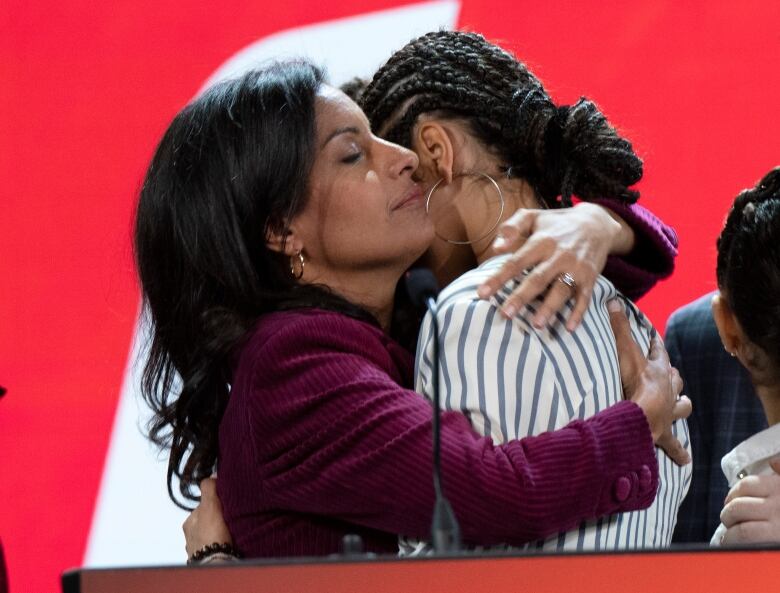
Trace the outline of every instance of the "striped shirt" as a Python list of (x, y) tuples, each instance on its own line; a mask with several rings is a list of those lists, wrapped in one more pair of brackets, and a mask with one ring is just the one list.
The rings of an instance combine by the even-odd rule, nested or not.
[[(477, 297), (476, 288), (499, 269), (508, 256), (498, 256), (487, 261), (450, 284), (438, 297), (438, 316), (440, 331), (440, 396), (443, 409), (460, 411), (468, 417), (475, 430), (499, 443), (561, 428), (573, 420), (587, 418), (623, 399), (616, 344), (609, 320), (606, 302), (615, 297), (623, 300), (634, 339), (646, 353), (655, 331), (645, 316), (604, 277), (599, 277), (594, 287), (593, 297), (580, 325), (574, 332), (567, 331), (564, 324), (574, 304), (571, 300), (551, 324), (537, 331), (530, 322), (540, 302), (530, 303), (510, 321), (500, 314), (499, 307), (519, 282), (509, 281), (491, 302)], [(607, 550), (664, 547), (670, 544), (678, 510), (690, 483), (692, 465), (678, 466), (661, 449), (656, 449), (660, 482), (655, 502), (645, 510), (619, 514), (583, 523), (578, 529), (525, 545), (525, 549), (562, 550)], [(416, 390), (432, 400), (433, 334), (429, 313), (421, 329), (416, 358)], [(400, 542), (401, 555), (428, 551), (428, 544), (401, 537)], [(683, 420), (672, 425), (675, 436), (690, 450), (687, 425)], [(446, 491), (447, 477), (442, 477)]]

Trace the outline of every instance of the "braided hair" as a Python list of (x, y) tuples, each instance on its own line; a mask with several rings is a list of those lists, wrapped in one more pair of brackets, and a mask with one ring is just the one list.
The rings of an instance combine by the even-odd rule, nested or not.
[(775, 370), (774, 375), (780, 374), (780, 167), (776, 167), (763, 177), (754, 188), (744, 190), (736, 197), (717, 242), (717, 282), (731, 309), (749, 340), (761, 348), (768, 357), (769, 363)]
[(380, 68), (360, 95), (360, 103), (374, 130), (389, 140), (410, 147), (415, 123), (421, 114), (434, 112), (439, 116), (465, 118), (476, 137), (499, 154), (509, 175), (522, 177), (532, 185), (541, 199), (550, 207), (571, 205), (572, 194), (586, 200), (603, 197), (615, 198), (627, 203), (635, 203), (640, 193), (629, 188), (642, 178), (642, 162), (626, 139), (621, 138), (592, 101), (582, 98), (572, 106), (556, 106), (538, 79), (516, 58), (478, 34), (452, 31), (437, 31), (417, 38), (398, 51)]

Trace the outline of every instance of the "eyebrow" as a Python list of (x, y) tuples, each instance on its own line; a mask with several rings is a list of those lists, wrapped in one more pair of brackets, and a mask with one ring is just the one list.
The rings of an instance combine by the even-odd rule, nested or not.
[(349, 133), (359, 135), (360, 131), (357, 127), (351, 126), (338, 128), (330, 133), (320, 147), (323, 148), (333, 139), (338, 136), (342, 134)]

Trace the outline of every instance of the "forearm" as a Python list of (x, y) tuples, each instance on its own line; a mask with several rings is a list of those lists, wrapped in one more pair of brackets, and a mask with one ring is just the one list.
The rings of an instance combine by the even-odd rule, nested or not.
[[(450, 499), (461, 524), (464, 539), (472, 544), (524, 543), (572, 528), (584, 520), (641, 508), (651, 504), (658, 484), (657, 467), (650, 431), (641, 409), (626, 401), (585, 421), (577, 421), (557, 431), (496, 446), (490, 440), (474, 433), (464, 416), (456, 412), (445, 413), (442, 423), (442, 473), (445, 492)], [(302, 454), (294, 472), (278, 482), (266, 480), (266, 490), (275, 492), (296, 510), (329, 516), (379, 530), (422, 538), (428, 537), (434, 500), (432, 483), (431, 412), (429, 404), (413, 393), (419, 402), (400, 402), (399, 394), (388, 394), (387, 411), (347, 431), (335, 425), (342, 438)]]
[[(464, 539), (473, 543), (486, 545), (500, 543), (521, 544), (574, 528), (583, 521), (615, 513), (645, 508), (652, 503), (658, 484), (657, 464), (648, 426), (643, 413), (633, 404), (624, 402), (585, 421), (576, 421), (559, 430), (493, 447), (487, 439), (481, 440), (483, 449), (475, 463), (458, 464), (457, 459), (443, 462), (446, 490), (460, 521)], [(458, 450), (453, 443), (446, 443), (445, 453)]]
[[(382, 368), (381, 358), (368, 358), (374, 349), (343, 330), (344, 323), (307, 322), (306, 335), (311, 341), (304, 356), (279, 358), (265, 350), (261, 370), (274, 372), (255, 377), (251, 411), (253, 465), (246, 478), (257, 483), (258, 511), (272, 509), (355, 524), (390, 533), (422, 538), (428, 537), (434, 498), (432, 480), (431, 404), (417, 393), (400, 387)], [(526, 542), (573, 526), (583, 520), (650, 505), (657, 486), (657, 467), (649, 426), (641, 409), (625, 401), (583, 422), (577, 421), (557, 431), (497, 446), (474, 432), (464, 414), (445, 413), (442, 423), (442, 472), (445, 491), (452, 501), (467, 541), (481, 544)], [(293, 332), (301, 328), (286, 326), (285, 331)]]
[[(674, 229), (664, 223), (648, 210), (637, 204), (628, 206), (616, 201), (604, 199), (595, 202), (607, 209), (622, 226), (620, 237), (612, 254), (608, 259), (603, 273), (629, 298), (636, 299), (644, 295), (661, 279), (669, 276), (674, 269), (678, 240)], [(630, 250), (625, 250), (630, 244)]]
[(617, 224), (619, 230), (615, 233), (610, 250), (610, 255), (615, 256), (625, 256), (631, 253), (634, 248), (636, 241), (636, 235), (631, 227), (624, 218), (606, 206), (604, 209)]

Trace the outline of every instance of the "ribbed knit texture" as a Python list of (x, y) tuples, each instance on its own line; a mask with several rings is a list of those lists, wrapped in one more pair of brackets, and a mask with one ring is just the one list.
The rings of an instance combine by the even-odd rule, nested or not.
[[(434, 498), (432, 481), (431, 404), (404, 386), (412, 385), (412, 356), (375, 327), (336, 313), (302, 309), (263, 316), (242, 352), (235, 373), (230, 401), (220, 428), (219, 494), (228, 525), (240, 550), (250, 557), (314, 555), (337, 553), (343, 534), (358, 533), (370, 551), (396, 552), (396, 535), (428, 537)], [(448, 412), (442, 417), (442, 471), (445, 490), (460, 522), (464, 541), (473, 544), (518, 544), (572, 528), (585, 519), (647, 507), (653, 499), (658, 485), (658, 470), (648, 423), (637, 405), (625, 401), (585, 421), (576, 421), (561, 430), (497, 446), (474, 432), (463, 414)], [(619, 503), (614, 496), (616, 479), (628, 478), (632, 485), (629, 498)], [(651, 469), (652, 483), (648, 489), (637, 486), (644, 465)]]
[(665, 224), (651, 212), (638, 204), (626, 205), (610, 198), (592, 201), (609, 209), (622, 218), (635, 233), (635, 246), (631, 253), (624, 257), (610, 256), (602, 273), (624, 294), (632, 300), (636, 300), (643, 296), (661, 279), (668, 277), (673, 273), (679, 238), (673, 228)]

